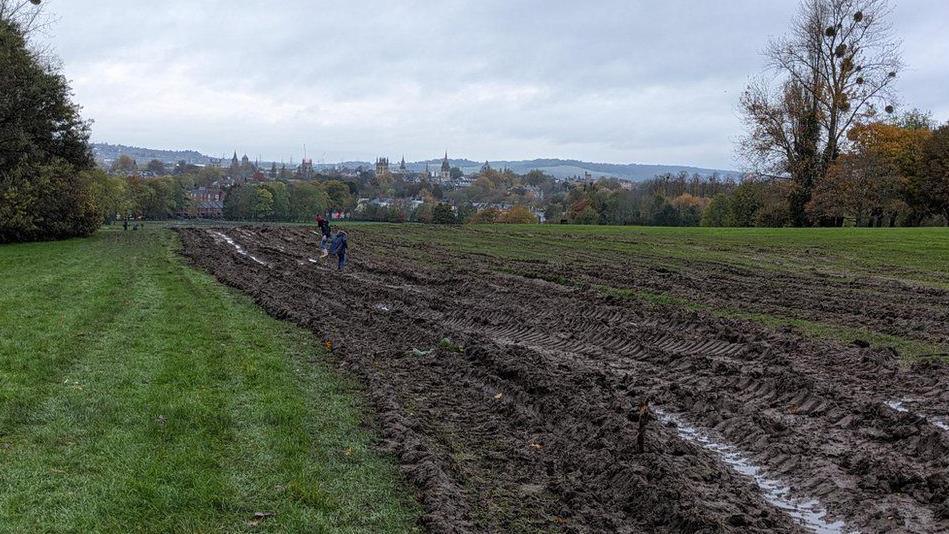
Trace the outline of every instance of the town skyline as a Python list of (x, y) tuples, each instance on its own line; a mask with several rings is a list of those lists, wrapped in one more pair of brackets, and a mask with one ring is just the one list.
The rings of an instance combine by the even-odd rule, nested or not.
[(559, 179), (586, 175), (617, 178), (625, 180), (638, 181), (646, 180), (662, 174), (676, 174), (682, 172), (707, 176), (714, 174), (737, 177), (741, 173), (733, 169), (717, 169), (687, 165), (595, 162), (557, 158), (547, 158), (512, 160), (489, 159), (477, 160), (461, 155), (452, 155), (447, 151), (436, 157), (417, 159), (410, 159), (402, 155), (395, 157), (381, 153), (372, 159), (329, 162), (308, 158), (290, 158), (282, 160), (272, 160), (251, 155), (251, 153), (235, 150), (230, 154), (210, 155), (193, 150), (177, 151), (101, 143), (94, 143), (92, 147), (96, 159), (107, 169), (119, 156), (130, 156), (142, 167), (154, 158), (169, 165), (182, 161), (189, 164), (210, 165), (225, 167), (235, 158), (241, 162), (245, 157), (249, 163), (268, 168), (273, 164), (295, 170), (306, 160), (316, 170), (356, 170), (361, 167), (365, 170), (372, 170), (381, 159), (392, 162), (393, 169), (403, 160), (410, 171), (419, 172), (425, 170), (426, 165), (437, 166), (447, 157), (452, 166), (457, 166), (467, 174), (475, 173), (486, 163), (498, 169), (508, 169), (523, 174), (537, 169)]

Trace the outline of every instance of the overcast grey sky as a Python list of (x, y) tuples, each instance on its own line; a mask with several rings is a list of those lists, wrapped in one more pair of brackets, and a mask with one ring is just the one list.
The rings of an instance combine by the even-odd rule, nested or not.
[[(769, 38), (783, 34), (797, 7), (797, 0), (587, 0), (368, 1), (130, 0), (48, 0), (49, 9), (58, 19), (48, 38), (61, 58), (85, 115), (95, 120), (92, 137), (97, 141), (161, 148), (193, 148), (212, 155), (239, 152), (269, 160), (300, 159), (304, 142), (313, 158), (330, 162), (387, 155), (415, 160), (435, 157), (447, 149), (451, 155), (477, 160), (558, 157), (607, 162), (684, 164), (735, 169), (734, 141), (741, 133), (736, 101), (749, 78), (763, 70), (761, 52)], [(949, 3), (944, 0), (896, 0), (893, 21), (908, 65), (899, 85), (903, 105), (932, 111), (940, 121), (949, 120)]]

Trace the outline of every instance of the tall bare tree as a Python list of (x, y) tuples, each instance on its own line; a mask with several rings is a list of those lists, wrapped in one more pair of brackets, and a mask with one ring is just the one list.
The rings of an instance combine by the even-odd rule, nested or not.
[(41, 0), (0, 0), (0, 21), (7, 21), (17, 24), (25, 35), (28, 35), (34, 31), (44, 26), (47, 22)]
[(856, 123), (882, 112), (893, 113), (891, 89), (902, 67), (899, 52), (900, 42), (894, 39), (887, 19), (891, 12), (888, 0), (804, 0), (788, 35), (771, 43), (766, 51), (772, 78), (762, 78), (752, 83), (741, 98), (740, 107), (749, 132), (740, 145), (740, 153), (760, 171), (788, 177), (795, 183), (789, 200), (793, 222), (801, 226), (807, 222), (804, 206), (809, 201), (815, 182), (823, 178), (847, 141), (846, 133)]

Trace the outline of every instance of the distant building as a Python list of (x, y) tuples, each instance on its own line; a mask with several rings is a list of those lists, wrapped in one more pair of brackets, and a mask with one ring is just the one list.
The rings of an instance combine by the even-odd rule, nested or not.
[(313, 163), (312, 159), (304, 158), (301, 164), (298, 169), (299, 177), (302, 179), (307, 180), (311, 178), (315, 175)]
[(223, 217), (224, 201), (225, 194), (224, 190), (218, 187), (200, 187), (189, 191), (189, 196), (191, 199), (191, 210), (187, 215), (199, 218), (210, 218), (214, 219)]
[(404, 175), (407, 173), (406, 163), (405, 161), (404, 154), (403, 154), (399, 167), (399, 174)]
[(389, 161), (386, 157), (381, 157), (376, 160), (375, 169), (375, 176), (380, 177), (388, 175), (390, 171), (389, 168)]
[(444, 157), (442, 162), (439, 177), (439, 181), (444, 184), (450, 183), (451, 179), (451, 167), (448, 158), (447, 150)]
[(230, 177), (237, 179), (241, 179), (245, 181), (253, 178), (255, 174), (259, 171), (257, 163), (252, 163), (246, 153), (239, 161), (235, 150), (227, 172)]

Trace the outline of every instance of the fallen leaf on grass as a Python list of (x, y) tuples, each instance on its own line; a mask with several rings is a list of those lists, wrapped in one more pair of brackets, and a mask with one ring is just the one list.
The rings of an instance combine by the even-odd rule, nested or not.
[(536, 443), (530, 443), (530, 445), (529, 446), (534, 449), (543, 449), (543, 445)]
[(249, 526), (254, 527), (259, 526), (263, 521), (267, 519), (275, 516), (276, 514), (272, 512), (256, 512), (253, 517), (248, 523)]
[(493, 399), (497, 400), (501, 399), (503, 396), (503, 394), (501, 393), (499, 393), (493, 397), (495, 398)]

